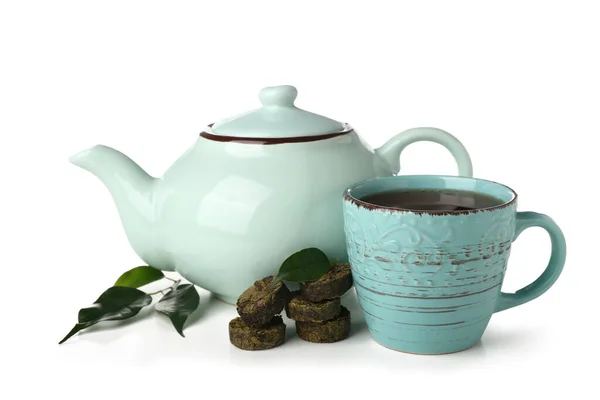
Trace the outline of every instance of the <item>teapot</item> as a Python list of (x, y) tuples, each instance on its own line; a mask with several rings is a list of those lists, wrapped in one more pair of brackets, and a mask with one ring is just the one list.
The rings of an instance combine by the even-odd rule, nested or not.
[(345, 188), (357, 182), (370, 178), (397, 174), (400, 169), (400, 154), (407, 145), (419, 141), (433, 141), (449, 149), (457, 162), (459, 175), (472, 176), (471, 158), (462, 143), (449, 133), (435, 128), (413, 128), (397, 134), (381, 147), (372, 150), (350, 125), (295, 107), (297, 89), (291, 85), (264, 87), (258, 95), (263, 107), (207, 126), (188, 150), (159, 178), (152, 177), (126, 155), (110, 147), (97, 145), (72, 156), (70, 162), (94, 174), (106, 185), (114, 200), (130, 245), (145, 263), (161, 270), (178, 272), (183, 278), (209, 291), (225, 302), (235, 304), (239, 295), (256, 280), (276, 274), (283, 261), (296, 251), (309, 247), (318, 247), (332, 260), (347, 261), (343, 226), (342, 195)]

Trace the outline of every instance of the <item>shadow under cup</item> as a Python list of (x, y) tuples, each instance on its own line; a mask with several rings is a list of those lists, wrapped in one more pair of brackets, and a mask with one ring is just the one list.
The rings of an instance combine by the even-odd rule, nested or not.
[[(372, 337), (379, 343), (391, 349), (420, 354), (439, 354), (456, 352), (469, 348), (478, 342), (483, 334), (493, 313), (522, 304), (544, 293), (557, 280), (565, 261), (566, 247), (562, 233), (556, 224), (546, 215), (534, 213), (517, 213), (517, 195), (512, 189), (494, 182), (467, 177), (418, 175), (376, 178), (358, 183), (347, 189), (344, 195), (344, 224), (347, 250), (359, 302)], [(500, 293), (511, 245), (521, 231), (532, 226), (540, 226), (547, 230), (552, 240), (553, 253), (547, 269), (534, 283), (514, 294)], [(360, 200), (366, 196), (392, 190), (411, 190), (415, 189), (468, 191), (491, 196), (502, 201), (501, 205), (484, 209), (461, 211), (414, 211), (371, 204)]]

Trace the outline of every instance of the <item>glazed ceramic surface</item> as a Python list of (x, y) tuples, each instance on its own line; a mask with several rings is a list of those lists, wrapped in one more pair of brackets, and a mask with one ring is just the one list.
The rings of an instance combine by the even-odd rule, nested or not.
[[(482, 336), (493, 313), (519, 305), (534, 299), (550, 288), (560, 275), (565, 261), (566, 251), (565, 239), (559, 227), (547, 216), (531, 212), (517, 212), (516, 194), (507, 187), (493, 182), (464, 177), (432, 176), (401, 176), (372, 179), (352, 186), (344, 194), (344, 214), (347, 249), (359, 302), (372, 337), (386, 347), (411, 353), (436, 354), (456, 352), (473, 346)], [(394, 189), (444, 189), (472, 191), (489, 195), (506, 202), (502, 205), (477, 211), (419, 212), (375, 206), (358, 200), (366, 195)], [(552, 255), (546, 270), (536, 281), (513, 294), (502, 293), (501, 288), (512, 243), (524, 229), (538, 225), (548, 231), (552, 241)]]
[(110, 189), (132, 247), (147, 264), (165, 270), (175, 270), (192, 282), (215, 293), (220, 298), (233, 304), (241, 293), (256, 280), (275, 273), (283, 261), (294, 252), (306, 247), (315, 246), (325, 251), (330, 258), (346, 259), (341, 196), (345, 188), (351, 184), (372, 177), (393, 175), (399, 172), (399, 155), (408, 144), (423, 140), (435, 141), (448, 148), (457, 160), (460, 175), (472, 175), (471, 160), (463, 145), (449, 133), (433, 128), (416, 128), (397, 135), (379, 149), (372, 150), (350, 126), (297, 108), (293, 104), (297, 91), (291, 86), (264, 88), (260, 95), (263, 106), (256, 110), (216, 124), (202, 132), (193, 145), (159, 178), (151, 177), (127, 156), (109, 147), (98, 145), (73, 156), (70, 161), (94, 174)]

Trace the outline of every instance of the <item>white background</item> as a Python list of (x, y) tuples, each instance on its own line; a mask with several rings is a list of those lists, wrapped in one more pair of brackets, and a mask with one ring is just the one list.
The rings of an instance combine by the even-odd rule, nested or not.
[[(7, 1), (0, 4), (0, 118), (2, 309), (0, 336), (0, 398), (134, 398), (298, 398), (344, 397), (350, 393), (371, 398), (483, 398), (561, 395), (597, 399), (598, 330), (598, 205), (600, 78), (600, 14), (593, 2), (468, 1), (229, 1), (198, 2), (112, 1)], [(265, 85), (294, 84), (299, 90), (297, 106), (349, 123), (375, 148), (402, 130), (418, 126), (436, 126), (457, 135), (472, 155), (475, 176), (499, 181), (513, 187), (520, 194), (520, 209), (548, 213), (564, 230), (568, 244), (567, 264), (555, 287), (537, 300), (494, 316), (480, 344), (471, 350), (448, 356), (415, 356), (387, 350), (371, 341), (353, 295), (346, 298), (355, 319), (353, 336), (335, 345), (315, 345), (298, 340), (291, 324), (286, 345), (266, 352), (241, 352), (228, 343), (227, 324), (236, 311), (201, 291), (202, 305), (180, 338), (165, 317), (148, 312), (127, 323), (99, 325), (59, 346), (58, 342), (75, 323), (78, 309), (92, 303), (122, 272), (141, 263), (128, 244), (108, 191), (90, 174), (67, 163), (68, 156), (99, 142), (119, 149), (159, 177), (209, 123), (258, 107), (257, 92)], [(550, 247), (546, 233), (530, 228), (514, 244), (503, 290), (512, 292), (536, 278), (548, 262)], [(401, 173), (456, 173), (452, 157), (439, 145), (418, 143), (404, 152)]]

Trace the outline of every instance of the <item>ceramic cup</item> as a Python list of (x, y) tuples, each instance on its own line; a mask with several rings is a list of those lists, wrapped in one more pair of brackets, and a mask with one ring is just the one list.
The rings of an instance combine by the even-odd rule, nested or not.
[[(517, 306), (537, 298), (553, 285), (561, 273), (566, 258), (566, 243), (562, 232), (552, 219), (545, 215), (532, 212), (517, 212), (517, 194), (507, 186), (490, 181), (466, 177), (421, 175), (376, 178), (357, 183), (344, 192), (344, 222), (347, 250), (359, 302), (372, 337), (380, 344), (391, 349), (417, 354), (440, 354), (456, 352), (469, 348), (480, 340), (493, 313)], [(366, 195), (398, 189), (464, 190), (492, 196), (502, 201), (501, 205), (484, 209), (465, 211), (413, 211), (376, 205), (360, 201)], [(537, 280), (513, 294), (500, 292), (512, 243), (528, 227), (541, 227), (549, 233), (552, 245), (552, 253), (548, 266)]]

